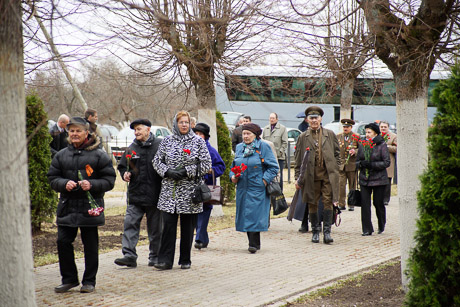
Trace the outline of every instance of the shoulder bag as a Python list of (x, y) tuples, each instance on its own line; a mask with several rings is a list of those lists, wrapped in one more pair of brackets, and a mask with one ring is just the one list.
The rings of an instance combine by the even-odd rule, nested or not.
[(196, 170), (196, 174), (195, 179), (196, 185), (192, 194), (191, 198), (193, 203), (196, 204), (209, 201), (211, 198), (211, 192), (209, 188), (206, 184), (202, 182), (202, 178), (198, 175), (200, 172), (201, 168), (201, 164), (199, 161), (197, 164)]
[(210, 200), (206, 201), (207, 204), (223, 204), (224, 202), (224, 196), (223, 192), (222, 187), (217, 185), (216, 182), (215, 174), (213, 168), (212, 171), (213, 185), (208, 185), (209, 191), (210, 189), (211, 196)]
[[(272, 181), (267, 184), (266, 189), (267, 193), (271, 196), (276, 197), (283, 195), (282, 190), (280, 184), (276, 178), (276, 176)], [(263, 166), (264, 161), (259, 150), (256, 150), (256, 151), (259, 155), (262, 164)]]

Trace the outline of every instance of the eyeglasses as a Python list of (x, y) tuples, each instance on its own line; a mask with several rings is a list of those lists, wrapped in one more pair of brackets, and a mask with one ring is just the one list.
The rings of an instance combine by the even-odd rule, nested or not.
[(189, 125), (189, 122), (187, 121), (182, 121), (178, 122), (178, 125)]

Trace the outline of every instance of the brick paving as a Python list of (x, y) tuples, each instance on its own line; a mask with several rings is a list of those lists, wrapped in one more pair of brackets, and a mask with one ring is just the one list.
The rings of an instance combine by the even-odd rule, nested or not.
[[(261, 234), (261, 250), (251, 255), (247, 250), (248, 244), (246, 234), (237, 232), (233, 229), (226, 229), (210, 233), (210, 243), (207, 249), (192, 251), (192, 266), (190, 270), (181, 270), (177, 263), (179, 246), (176, 250), (176, 262), (172, 270), (160, 271), (147, 266), (148, 246), (138, 246), (138, 268), (119, 267), (112, 262), (121, 255), (121, 250), (100, 255), (100, 263), (95, 293), (81, 294), (78, 287), (63, 294), (54, 294), (54, 287), (60, 284), (60, 277), (58, 264), (44, 266), (34, 269), (37, 306), (257, 306), (278, 305), (299, 294), (308, 291), (333, 280), (362, 270), (400, 256), (398, 204), (397, 198), (393, 197), (387, 209), (387, 224), (385, 232), (367, 237), (361, 237), (360, 208), (352, 212), (346, 211), (342, 213), (342, 224), (338, 227), (333, 226), (332, 233), (335, 242), (329, 246), (322, 243), (316, 244), (311, 242), (311, 233), (302, 234), (297, 231), (300, 225), (299, 221), (288, 222), (285, 218), (272, 219), (269, 231)], [(80, 279), (84, 270), (83, 259), (77, 259)], [(374, 228), (378, 229), (374, 209), (373, 218)]]

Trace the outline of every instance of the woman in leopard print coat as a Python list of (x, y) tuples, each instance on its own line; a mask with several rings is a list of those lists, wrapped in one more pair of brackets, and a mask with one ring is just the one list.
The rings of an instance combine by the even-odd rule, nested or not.
[(158, 174), (163, 177), (158, 207), (162, 214), (163, 226), (159, 256), (159, 263), (154, 266), (160, 270), (171, 269), (173, 265), (174, 259), (177, 226), (177, 222), (180, 214), (181, 238), (179, 263), (182, 269), (190, 269), (191, 262), (190, 257), (197, 214), (203, 211), (202, 203), (196, 204), (191, 201), (191, 196), (196, 185), (196, 176), (197, 166), (200, 165), (200, 170), (198, 174), (200, 178), (211, 169), (211, 158), (204, 140), (194, 134), (190, 127), (190, 114), (185, 111), (180, 111), (173, 119), (173, 135), (167, 136), (160, 144), (157, 152), (153, 160), (153, 165)]

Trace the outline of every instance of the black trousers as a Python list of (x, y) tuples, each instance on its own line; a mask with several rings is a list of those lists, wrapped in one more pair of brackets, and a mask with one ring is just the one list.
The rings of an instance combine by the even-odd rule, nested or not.
[(386, 209), (383, 202), (385, 189), (386, 185), (376, 186), (361, 186), (361, 213), (362, 231), (371, 233), (375, 231), (374, 230), (371, 219), (371, 193), (372, 195), (372, 201), (375, 208), (378, 221), (379, 230), (383, 231), (385, 229), (386, 219)]
[(159, 263), (165, 263), (168, 265), (173, 265), (175, 252), (177, 231), (177, 223), (180, 215), (180, 250), (179, 265), (186, 264), (191, 264), (191, 250), (194, 237), (194, 231), (197, 221), (197, 214), (173, 214), (162, 211), (161, 216), (163, 223), (163, 228), (161, 236), (161, 240), (158, 258)]
[[(78, 282), (78, 273), (75, 261), (73, 243), (77, 235), (78, 227), (58, 226), (58, 237), (57, 241), (59, 261), (60, 271), (63, 284)], [(84, 247), (85, 269), (82, 281), (82, 284), (95, 286), (96, 282), (96, 276), (98, 269), (98, 228), (96, 227), (80, 227), (81, 239)]]
[(385, 187), (384, 198), (384, 203), (388, 203), (390, 202), (391, 194), (391, 186), (392, 178), (388, 178), (389, 182), (388, 183)]
[(249, 246), (251, 247), (255, 247), (258, 249), (260, 249), (260, 232), (247, 232), (247, 236), (249, 241)]

